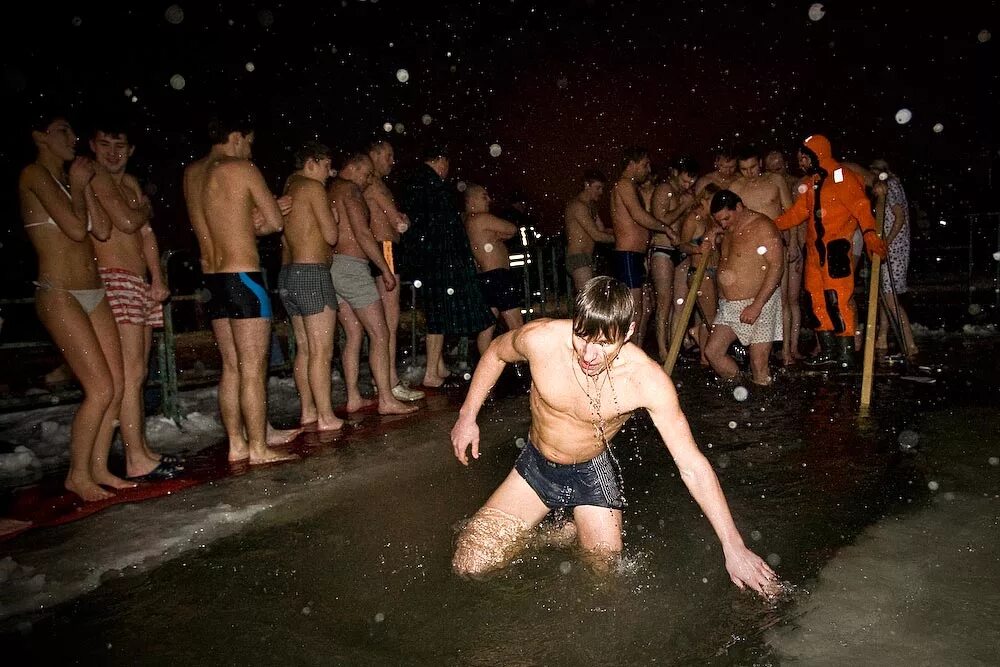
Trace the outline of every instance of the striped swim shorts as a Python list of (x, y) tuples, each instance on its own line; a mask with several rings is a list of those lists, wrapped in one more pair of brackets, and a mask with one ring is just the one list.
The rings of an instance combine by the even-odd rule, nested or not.
[(105, 285), (107, 298), (115, 320), (119, 324), (128, 324), (158, 328), (163, 327), (163, 305), (152, 297), (150, 285), (140, 276), (130, 271), (119, 268), (99, 268), (99, 273)]

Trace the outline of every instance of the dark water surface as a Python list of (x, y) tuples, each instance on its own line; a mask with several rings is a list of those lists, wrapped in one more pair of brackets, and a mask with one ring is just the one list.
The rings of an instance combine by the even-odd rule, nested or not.
[(749, 665), (781, 662), (764, 638), (767, 629), (789, 623), (819, 572), (837, 552), (882, 518), (920, 511), (934, 494), (924, 451), (962, 446), (961, 424), (948, 426), (952, 438), (920, 436), (935, 430), (928, 425), (959, 410), (998, 423), (997, 339), (920, 340), (925, 359), (943, 365), (935, 384), (919, 384), (891, 375), (877, 379), (874, 417), (858, 419), (859, 377), (783, 376), (774, 390), (753, 390), (744, 403), (707, 379), (703, 370), (685, 365), (677, 373), (681, 400), (699, 444), (715, 466), (747, 545), (772, 563), (791, 590), (772, 604), (741, 592), (728, 580), (719, 543), (679, 478), (675, 466), (644, 414), (634, 417), (614, 444), (627, 483), (626, 554), (620, 574), (602, 579), (585, 570), (572, 550), (541, 547), (528, 552), (504, 573), (483, 583), (454, 578), (448, 567), (457, 524), (477, 509), (510, 469), (526, 424), (526, 398), (500, 398), (483, 413), (484, 455), (468, 470), (442, 456), (413, 457), (412, 463), (329, 484), (305, 515), (266, 517), (247, 530), (137, 576), (113, 579), (91, 594), (31, 619), (32, 627), (0, 637), (7, 647), (39, 664), (486, 665), (685, 664)]

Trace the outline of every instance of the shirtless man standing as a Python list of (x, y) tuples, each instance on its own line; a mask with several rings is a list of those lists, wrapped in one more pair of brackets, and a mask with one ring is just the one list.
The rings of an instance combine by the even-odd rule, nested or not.
[[(710, 207), (713, 218), (724, 231), (719, 261), (717, 282), (721, 291), (718, 310), (707, 345), (706, 355), (714, 370), (725, 380), (737, 379), (739, 372), (737, 364), (727, 353), (730, 344), (737, 338), (748, 348), (753, 382), (761, 387), (771, 383), (768, 362), (773, 342), (782, 340), (781, 295), (778, 290), (784, 263), (784, 250), (780, 235), (772, 220), (746, 207), (738, 196), (729, 190), (721, 190), (713, 196)], [(704, 241), (710, 248), (715, 242), (711, 236)]]
[(566, 243), (566, 270), (572, 278), (575, 292), (581, 290), (583, 286), (594, 274), (593, 255), (595, 243), (614, 243), (614, 236), (604, 226), (597, 212), (597, 204), (603, 196), (607, 180), (602, 172), (590, 170), (583, 174), (583, 189), (566, 204), (564, 216)]
[(174, 478), (182, 469), (177, 456), (154, 454), (149, 448), (145, 433), (145, 414), (143, 398), (154, 327), (163, 327), (162, 302), (170, 295), (161, 272), (158, 244), (149, 222), (152, 216), (151, 202), (143, 193), (136, 178), (126, 172), (127, 164), (135, 149), (125, 129), (112, 123), (97, 126), (89, 143), (99, 169), (92, 183), (99, 202), (113, 223), (109, 239), (93, 243), (98, 267), (115, 320), (121, 345), (122, 366), (112, 368), (115, 379), (123, 387), (119, 416), (120, 430), (125, 456), (127, 478), (139, 481), (156, 481)]
[(281, 231), (283, 225), (282, 212), (259, 170), (250, 160), (254, 131), (247, 120), (216, 119), (210, 124), (209, 133), (213, 144), (208, 154), (185, 167), (183, 181), (187, 210), (200, 247), (202, 271), (211, 297), (207, 305), (223, 366), (218, 392), (221, 416), (229, 441), (229, 461), (248, 461), (252, 465), (291, 459), (294, 455), (269, 449), (267, 439), (266, 382), (272, 310), (261, 272), (255, 236)]
[[(677, 242), (677, 235), (670, 225), (646, 211), (639, 196), (638, 185), (648, 177), (650, 172), (650, 161), (646, 150), (639, 148), (627, 148), (624, 154), (624, 167), (620, 178), (613, 188), (611, 198), (611, 215), (615, 238), (614, 265), (615, 277), (630, 289), (635, 303), (642, 304), (642, 294), (646, 271), (645, 266), (646, 254), (652, 230), (663, 232), (672, 245)], [(637, 320), (637, 327), (632, 328), (633, 341), (641, 349), (644, 333)]]
[[(380, 139), (369, 145), (368, 154), (374, 166), (375, 176), (363, 193), (371, 215), (371, 230), (375, 239), (381, 246), (386, 262), (399, 285), (401, 256), (399, 249), (400, 236), (409, 228), (410, 222), (408, 217), (397, 209), (392, 193), (384, 180), (392, 171), (394, 164), (394, 153), (392, 145), (386, 140)], [(393, 396), (402, 401), (416, 401), (426, 396), (423, 391), (410, 388), (401, 383), (396, 365), (397, 337), (400, 315), (400, 289), (387, 290), (383, 281), (375, 281), (380, 293), (389, 334), (389, 358), (390, 380)]]
[(618, 466), (609, 443), (635, 410), (646, 409), (679, 469), (682, 479), (721, 540), (729, 577), (741, 589), (748, 587), (767, 596), (778, 592), (776, 573), (744, 544), (712, 467), (698, 448), (679, 405), (673, 384), (659, 365), (627, 340), (635, 325), (634, 303), (629, 288), (611, 277), (595, 277), (578, 293), (574, 320), (539, 319), (495, 339), (477, 366), (469, 390), (451, 434), (454, 455), (467, 466), (469, 446), (474, 459), (479, 458), (480, 432), (475, 419), (506, 364), (527, 360), (531, 370), (531, 424), (528, 441), (509, 475), (462, 530), (451, 565), (459, 575), (478, 577), (505, 566), (517, 553), (531, 530), (554, 508), (572, 509), (579, 543), (591, 565), (602, 570), (614, 565), (622, 549), (622, 510), (624, 503)]
[(387, 292), (397, 289), (396, 277), (388, 266), (380, 244), (375, 240), (370, 227), (370, 212), (363, 193), (375, 177), (374, 166), (367, 154), (358, 153), (349, 157), (329, 187), (329, 197), (339, 217), (339, 231), (330, 271), (339, 302), (339, 318), (346, 331), (346, 342), (341, 355), (347, 391), (347, 412), (355, 412), (375, 404), (361, 395), (358, 385), (361, 347), (364, 333), (369, 336), (369, 362), (377, 393), (378, 414), (408, 414), (417, 410), (419, 406), (403, 404), (394, 396), (390, 382), (389, 355), (389, 332), (381, 299), (369, 266), (370, 261), (381, 274), (379, 278)]
[[(783, 360), (786, 365), (805, 358), (799, 351), (799, 344), (802, 316), (800, 301), (803, 281), (803, 260), (804, 226), (801, 225), (781, 232), (786, 247), (785, 270), (782, 277), (782, 296), (784, 333), (783, 340)], [(788, 172), (785, 156), (781, 151), (773, 150), (765, 156), (765, 167), (768, 172), (778, 175), (786, 181), (793, 202), (807, 186), (798, 178)]]
[(337, 300), (329, 270), (332, 247), (338, 243), (338, 226), (329, 202), (325, 186), (331, 171), (330, 150), (324, 145), (313, 141), (305, 143), (295, 154), (295, 170), (286, 183), (285, 194), (292, 198), (291, 209), (285, 217), (282, 241), (283, 264), (278, 281), (280, 297), (291, 320), (296, 342), (294, 376), (300, 396), (302, 425), (314, 423), (319, 431), (338, 430), (344, 422), (334, 414), (331, 401), (331, 367), (337, 315)]
[(696, 194), (700, 193), (707, 183), (711, 182), (715, 184), (721, 189), (728, 189), (729, 187), (737, 177), (737, 159), (731, 150), (725, 148), (721, 148), (716, 151), (714, 163), (714, 171), (704, 175), (698, 179), (694, 187)]
[[(465, 206), (464, 223), (478, 271), (477, 277), (484, 300), (493, 313), (502, 317), (508, 330), (514, 330), (524, 325), (521, 311), (523, 300), (522, 293), (510, 269), (509, 256), (505, 241), (514, 237), (519, 232), (516, 225), (489, 212), (491, 200), (488, 193), (484, 187), (472, 184), (467, 186), (465, 194)], [(492, 338), (495, 328), (489, 328), (477, 335), (477, 344), (480, 354), (484, 353)]]

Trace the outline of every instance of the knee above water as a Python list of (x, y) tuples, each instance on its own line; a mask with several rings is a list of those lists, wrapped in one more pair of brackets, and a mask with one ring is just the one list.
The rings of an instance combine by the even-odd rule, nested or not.
[(452, 562), (453, 571), (460, 576), (475, 577), (483, 575), (504, 566), (522, 545), (528, 531), (527, 523), (517, 517), (493, 508), (483, 508), (471, 519), (458, 536), (456, 549)]

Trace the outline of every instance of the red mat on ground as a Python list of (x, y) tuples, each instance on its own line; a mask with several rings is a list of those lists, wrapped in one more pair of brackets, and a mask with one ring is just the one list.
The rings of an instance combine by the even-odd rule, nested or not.
[[(86, 517), (114, 505), (170, 495), (190, 487), (225, 478), (241, 475), (257, 468), (246, 463), (230, 463), (227, 459), (228, 451), (225, 440), (184, 457), (184, 472), (174, 479), (141, 483), (135, 488), (117, 491), (113, 497), (102, 501), (86, 502), (64, 488), (64, 471), (48, 475), (36, 483), (15, 490), (0, 498), (0, 542), (33, 529), (63, 524)], [(381, 416), (373, 409), (347, 415), (340, 409), (336, 412), (348, 422), (341, 431), (329, 432), (305, 431), (287, 445), (280, 447), (305, 458), (327, 451), (332, 446), (337, 447), (368, 440), (384, 433), (409, 426), (422, 414), (456, 408), (463, 396), (439, 391), (429, 395), (420, 402), (421, 409), (412, 415)], [(261, 466), (268, 467), (285, 464), (295, 464), (294, 460)]]

